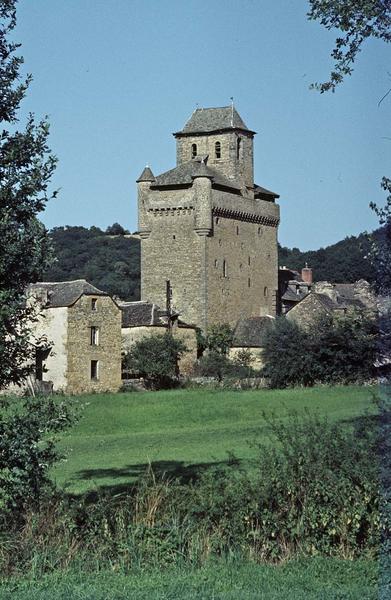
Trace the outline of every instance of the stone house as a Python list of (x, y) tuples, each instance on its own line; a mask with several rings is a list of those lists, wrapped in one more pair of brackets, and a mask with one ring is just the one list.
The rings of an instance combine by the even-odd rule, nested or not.
[[(133, 344), (143, 338), (153, 335), (164, 335), (168, 330), (168, 326), (167, 311), (163, 311), (159, 306), (148, 302), (140, 301), (138, 302), (124, 302), (119, 304), (122, 314), (122, 352), (125, 353), (130, 350)], [(179, 370), (181, 374), (186, 375), (191, 373), (197, 358), (197, 344), (196, 327), (185, 323), (175, 316), (172, 322), (171, 332), (174, 337), (180, 340), (185, 344), (187, 351), (182, 356), (179, 361)]]
[(280, 314), (285, 314), (306, 296), (313, 288), (313, 278), (312, 269), (306, 265), (301, 271), (301, 273), (283, 266), (279, 267), (278, 276), (278, 290), (277, 313)]
[(274, 317), (251, 317), (239, 320), (234, 330), (233, 340), (232, 345), (227, 356), (232, 360), (236, 360), (235, 359), (241, 351), (246, 350), (250, 352), (252, 357), (250, 364), (251, 367), (258, 370), (263, 367), (262, 355), (262, 351), (264, 344), (264, 337), (266, 333), (273, 325)]
[(155, 177), (150, 168), (146, 167), (138, 179), (138, 206), (139, 234), (141, 238), (141, 300), (165, 306), (166, 282), (169, 281), (172, 289), (172, 306), (186, 322), (194, 324), (204, 330), (211, 324), (227, 322), (234, 327), (239, 319), (276, 314), (276, 298), (278, 281), (277, 229), (279, 222), (278, 194), (254, 183), (253, 146), (255, 131), (249, 130), (233, 105), (219, 108), (202, 108), (195, 110), (183, 128), (174, 134), (177, 147), (177, 167)]
[(376, 299), (371, 291), (369, 282), (362, 280), (352, 284), (334, 284), (327, 282), (320, 282), (315, 284), (312, 292), (307, 295), (286, 313), (286, 318), (295, 322), (301, 326), (309, 326), (318, 318), (322, 315), (332, 314), (337, 315), (343, 315), (355, 311), (375, 316), (376, 312)]
[(43, 282), (30, 285), (28, 292), (29, 301), (37, 304), (40, 309), (40, 314), (34, 326), (34, 339), (39, 340), (36, 351), (35, 380), (39, 389), (39, 382), (46, 382), (46, 387), (51, 384), (53, 390), (72, 394), (111, 391), (117, 391), (121, 385), (121, 312), (118, 306), (109, 295), (93, 286), (84, 280), (75, 280), (61, 283)]

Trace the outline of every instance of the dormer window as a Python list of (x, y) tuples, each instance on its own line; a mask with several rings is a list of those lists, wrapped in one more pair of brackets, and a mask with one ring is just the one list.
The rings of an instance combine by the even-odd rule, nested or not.
[(238, 161), (240, 159), (241, 145), (241, 139), (239, 136), (237, 139), (236, 152), (236, 157)]
[(197, 155), (197, 146), (194, 142), (191, 147), (191, 156), (193, 160)]
[(215, 157), (219, 159), (221, 158), (221, 144), (218, 140), (215, 144)]

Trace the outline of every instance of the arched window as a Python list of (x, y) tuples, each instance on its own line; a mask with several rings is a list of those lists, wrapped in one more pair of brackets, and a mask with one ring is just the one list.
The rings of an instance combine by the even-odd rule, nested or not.
[(264, 290), (264, 297), (267, 297), (268, 295), (268, 289), (265, 285)]
[(215, 157), (217, 158), (221, 158), (221, 144), (218, 140), (215, 144)]
[(241, 139), (239, 136), (237, 139), (236, 153), (236, 157), (238, 161), (240, 157), (241, 145)]
[(191, 154), (192, 158), (195, 158), (197, 155), (197, 146), (194, 142), (191, 147)]
[(227, 277), (228, 276), (228, 272), (226, 260), (223, 260), (223, 277)]

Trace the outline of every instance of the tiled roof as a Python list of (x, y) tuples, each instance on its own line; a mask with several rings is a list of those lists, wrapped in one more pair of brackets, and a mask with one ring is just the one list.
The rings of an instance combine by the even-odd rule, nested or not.
[(98, 289), (83, 279), (64, 282), (40, 282), (29, 285), (28, 292), (35, 296), (41, 296), (44, 301), (47, 297), (46, 308), (71, 306), (83, 295), (106, 296), (110, 295)]
[[(196, 158), (182, 164), (172, 169), (157, 176), (151, 187), (152, 189), (162, 187), (180, 185), (191, 185), (195, 177), (203, 176), (211, 178), (213, 184), (232, 189), (239, 190), (241, 189), (240, 184), (225, 177), (214, 168), (209, 167), (196, 157)], [(203, 172), (199, 172), (201, 168)]]
[(136, 181), (137, 183), (140, 182), (147, 182), (154, 181), (155, 179), (151, 169), (147, 166), (146, 166), (139, 177)]
[(144, 326), (161, 325), (163, 322), (161, 318), (161, 311), (158, 306), (152, 303), (141, 301), (133, 302), (120, 303), (119, 305), (122, 312), (122, 327), (131, 327)]
[(269, 200), (280, 197), (278, 194), (271, 191), (258, 185), (254, 185), (254, 192), (255, 198), (266, 199), (264, 200)]
[(233, 106), (225, 106), (227, 107), (204, 108), (199, 108), (194, 111), (190, 118), (186, 123), (182, 130), (174, 134), (175, 136), (188, 135), (199, 133), (210, 133), (216, 131), (235, 129), (239, 129), (253, 133), (255, 133), (248, 129), (241, 117)]
[(273, 326), (274, 319), (270, 317), (250, 317), (248, 318), (240, 319), (237, 323), (234, 332), (233, 343), (233, 347), (263, 347), (265, 333)]

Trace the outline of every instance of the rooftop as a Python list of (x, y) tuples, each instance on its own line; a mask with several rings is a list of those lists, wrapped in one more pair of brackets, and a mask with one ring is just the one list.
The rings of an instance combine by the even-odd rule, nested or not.
[(175, 136), (188, 135), (204, 133), (211, 133), (217, 131), (237, 129), (254, 134), (255, 132), (249, 130), (233, 105), (232, 106), (205, 108), (199, 108), (195, 110), (181, 131), (174, 133)]
[(63, 282), (38, 282), (29, 286), (28, 291), (35, 296), (44, 295), (45, 308), (62, 307), (72, 306), (82, 295), (105, 296), (110, 295), (97, 288), (83, 279), (76, 280)]

